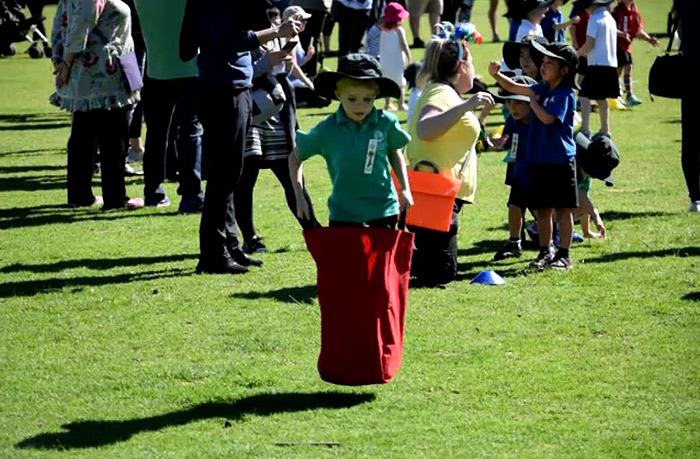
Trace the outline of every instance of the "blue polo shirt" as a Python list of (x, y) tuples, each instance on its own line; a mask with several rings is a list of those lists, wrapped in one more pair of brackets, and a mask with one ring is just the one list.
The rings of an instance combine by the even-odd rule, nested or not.
[(399, 208), (397, 194), (391, 177), (388, 156), (389, 151), (403, 148), (410, 140), (410, 135), (402, 129), (396, 116), (388, 112), (374, 109), (369, 113), (361, 125), (347, 117), (342, 107), (308, 132), (297, 131), (297, 147), (302, 161), (318, 154), (325, 159), (333, 188), (328, 204), (331, 220), (362, 223), (399, 214)]
[(543, 81), (530, 86), (536, 96), (538, 101), (548, 113), (557, 118), (554, 123), (547, 125), (541, 122), (534, 112), (531, 119), (526, 152), (527, 161), (531, 163), (564, 164), (576, 155), (576, 146), (574, 141), (573, 126), (576, 101), (575, 93), (571, 87), (561, 85), (551, 90), (547, 82)]
[(542, 28), (544, 37), (550, 42), (566, 42), (565, 29), (555, 30), (553, 25), (565, 22), (565, 15), (559, 10), (548, 9), (540, 24)]

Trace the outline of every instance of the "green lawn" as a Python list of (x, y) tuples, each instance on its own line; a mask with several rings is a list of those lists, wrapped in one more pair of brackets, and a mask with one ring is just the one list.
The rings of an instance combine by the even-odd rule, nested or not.
[[(65, 208), (65, 151), (71, 118), (47, 104), (52, 84), (49, 60), (32, 60), (23, 53), (0, 63), (0, 457), (84, 456), (89, 457), (334, 457), (699, 457), (700, 446), (700, 219), (690, 212), (680, 164), (680, 102), (664, 99), (649, 100), (645, 74), (658, 51), (643, 42), (634, 44), (636, 89), (644, 104), (632, 110), (612, 112), (612, 132), (623, 156), (613, 189), (596, 182), (592, 195), (608, 225), (609, 239), (582, 242), (573, 248), (574, 271), (525, 274), (524, 269), (536, 253), (529, 249), (522, 259), (495, 264), (490, 259), (507, 237), (503, 153), (487, 152), (480, 157), (477, 202), (461, 213), (459, 281), (440, 289), (413, 289), (410, 294), (403, 368), (390, 385), (350, 388), (325, 384), (316, 374), (320, 316), (315, 291), (315, 267), (273, 174), (263, 171), (256, 192), (256, 225), (271, 249), (263, 267), (244, 276), (196, 275), (199, 217), (177, 215), (176, 183), (165, 184), (174, 204), (171, 208), (105, 212)], [(316, 158), (306, 166), (308, 182), (322, 221), (327, 219), (326, 199), (330, 190), (324, 163)], [(663, 34), (670, 0), (638, 0), (649, 32)], [(477, 72), (486, 75), (486, 63), (500, 54), (501, 44), (473, 46)], [(508, 280), (500, 288), (468, 284), (483, 269), (494, 269)], [(336, 108), (300, 111), (300, 124), (307, 129)], [(485, 0), (476, 2), (474, 21), (488, 39)], [(142, 196), (142, 178), (127, 182), (131, 196)], [(492, 129), (503, 121), (495, 115), (488, 122)], [(501, 36), (506, 36), (506, 22), (500, 19)]]

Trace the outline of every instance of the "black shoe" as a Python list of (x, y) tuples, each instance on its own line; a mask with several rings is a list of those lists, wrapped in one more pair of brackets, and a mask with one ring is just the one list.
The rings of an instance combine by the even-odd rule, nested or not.
[(236, 263), (245, 267), (251, 266), (260, 267), (263, 265), (263, 261), (258, 259), (253, 258), (249, 256), (239, 247), (232, 247), (229, 245), (227, 245), (227, 249), (230, 256), (232, 260)]
[(520, 257), (522, 253), (522, 248), (520, 242), (507, 241), (505, 245), (494, 255), (494, 260), (497, 261), (502, 260), (507, 258)]
[(411, 48), (425, 48), (425, 43), (419, 38), (414, 38), (413, 44), (412, 44)]
[(199, 274), (203, 273), (216, 274), (221, 274), (225, 273), (232, 274), (238, 274), (247, 273), (249, 269), (233, 260), (227, 253), (226, 255), (212, 259), (213, 258), (201, 258), (196, 268), (196, 273)]
[(555, 257), (546, 267), (550, 269), (563, 270), (569, 270), (573, 268), (573, 264), (570, 257)]
[(256, 235), (248, 241), (243, 244), (242, 248), (243, 252), (247, 254), (260, 253), (264, 253), (268, 252), (268, 248), (266, 246), (263, 242), (263, 238), (257, 235)]
[(546, 253), (540, 253), (536, 259), (530, 264), (530, 268), (542, 271), (547, 268), (552, 261), (553, 261), (554, 257), (550, 251)]

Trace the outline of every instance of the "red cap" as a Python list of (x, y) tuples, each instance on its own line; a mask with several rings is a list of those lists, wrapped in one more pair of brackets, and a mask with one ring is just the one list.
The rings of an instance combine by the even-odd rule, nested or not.
[(409, 16), (409, 12), (400, 4), (396, 2), (391, 2), (385, 7), (384, 14), (382, 21), (386, 23), (394, 23), (407, 18)]

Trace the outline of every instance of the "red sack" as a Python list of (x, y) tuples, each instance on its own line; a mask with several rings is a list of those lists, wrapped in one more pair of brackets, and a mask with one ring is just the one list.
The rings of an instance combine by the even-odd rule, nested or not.
[(304, 234), (308, 248), (317, 265), (317, 281), (318, 297), (321, 309), (321, 348), (318, 364), (318, 371), (323, 380), (334, 384), (349, 385), (381, 384), (389, 382), (401, 366), (411, 261), (414, 237), (412, 233), (379, 228), (344, 227), (324, 228), (305, 229)]

